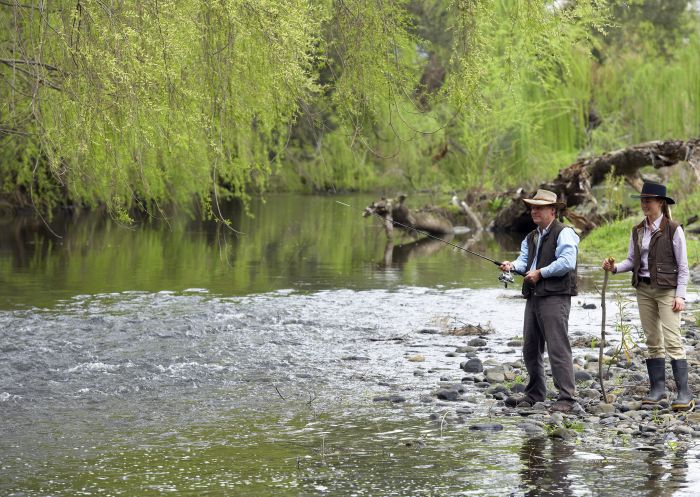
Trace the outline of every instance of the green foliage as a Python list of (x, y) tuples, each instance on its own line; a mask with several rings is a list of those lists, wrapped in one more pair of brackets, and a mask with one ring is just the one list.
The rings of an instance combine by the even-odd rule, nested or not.
[(615, 167), (613, 166), (610, 171), (605, 177), (604, 186), (604, 210), (608, 212), (614, 213), (614, 220), (618, 220), (622, 218), (622, 207), (626, 204), (625, 178), (615, 174)]
[(47, 212), (62, 202), (88, 206), (106, 205), (115, 219), (127, 221), (134, 208), (164, 217), (171, 205), (219, 218), (219, 200), (272, 188), (282, 190), (428, 189), (445, 193), (466, 188), (499, 189), (512, 186), (534, 186), (583, 154), (598, 153), (649, 139), (694, 137), (700, 124), (700, 46), (697, 11), (681, 0), (612, 2), (610, 8), (601, 0), (550, 2), (491, 0), (392, 0), (388, 1), (228, 0), (183, 3), (166, 0), (107, 4), (93, 0), (76, 3), (59, 0), (32, 8), (8, 3), (0, 6), (0, 195)]
[(500, 211), (507, 201), (506, 197), (494, 197), (488, 201), (488, 208), (490, 212), (494, 214)]
[[(630, 301), (621, 294), (616, 292), (615, 299), (618, 311), (617, 314), (617, 320), (615, 324), (615, 329), (620, 335), (620, 343), (613, 357), (616, 358), (623, 352), (627, 360), (631, 360), (633, 349), (638, 348), (638, 343), (645, 341), (644, 329), (637, 327), (630, 324), (628, 308)], [(637, 336), (635, 339), (632, 332), (636, 330)]]
[(502, 384), (508, 389), (512, 389), (513, 386), (520, 384), (524, 384), (525, 382), (525, 377), (522, 375), (516, 375), (512, 381), (507, 381)]
[(577, 433), (581, 433), (585, 430), (585, 426), (583, 422), (578, 420), (569, 419), (567, 418), (564, 422), (564, 426), (569, 429), (576, 431)]
[(603, 39), (609, 51), (618, 51), (623, 50), (625, 46), (633, 46), (637, 52), (647, 55), (669, 54), (693, 32), (692, 17), (687, 15), (692, 3), (687, 0), (611, 0), (610, 6), (615, 23), (606, 30)]
[(624, 145), (656, 139), (685, 139), (697, 136), (698, 125), (700, 121), (700, 39), (697, 33), (687, 39), (669, 58), (647, 55), (634, 51), (625, 52), (603, 65), (597, 66), (593, 73), (594, 95), (596, 111), (602, 117), (600, 126), (591, 131), (591, 148), (593, 152), (609, 151)]
[(1, 6), (0, 15), (5, 41), (17, 62), (4, 65), (2, 76), (9, 84), (2, 87), (3, 104), (0, 122), (26, 127), (3, 138), (3, 145), (31, 153), (25, 160), (3, 161), (2, 176), (11, 180), (5, 187), (50, 192), (45, 205), (53, 205), (59, 186), (71, 200), (91, 207), (104, 202), (117, 217), (123, 217), (123, 211), (135, 207), (157, 213), (164, 202), (188, 208), (193, 198), (245, 196), (247, 187), (263, 188), (270, 171), (269, 153), (282, 147), (282, 130), (293, 123), (298, 101), (318, 91), (314, 76), (319, 41), (318, 32), (326, 11), (305, 0), (278, 0), (198, 2), (147, 1), (110, 4), (90, 0), (79, 2), (53, 2), (46, 10)]
[(585, 144), (585, 127), (583, 121), (589, 100), (588, 73), (590, 66), (587, 47), (589, 30), (601, 27), (603, 9), (595, 2), (577, 2), (574, 7), (558, 8), (538, 2), (463, 2), (456, 2), (459, 8), (458, 31), (465, 36), (459, 40), (455, 58), (456, 70), (447, 82), (455, 104), (464, 114), (458, 136), (466, 155), (464, 174), (468, 185), (482, 184), (486, 180), (509, 184), (520, 184), (528, 177), (550, 175), (572, 160)]

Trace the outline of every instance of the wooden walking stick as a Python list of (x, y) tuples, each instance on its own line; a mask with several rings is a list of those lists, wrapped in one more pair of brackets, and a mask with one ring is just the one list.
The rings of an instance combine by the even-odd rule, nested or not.
[[(601, 336), (599, 350), (599, 378), (603, 400), (607, 405), (608, 400), (604, 384), (603, 369), (603, 365), (605, 341), (606, 310), (606, 302), (605, 298), (609, 275), (609, 271), (605, 270), (601, 296), (601, 308), (602, 312), (601, 331)], [(607, 263), (614, 264), (615, 260), (613, 257), (607, 257)]]

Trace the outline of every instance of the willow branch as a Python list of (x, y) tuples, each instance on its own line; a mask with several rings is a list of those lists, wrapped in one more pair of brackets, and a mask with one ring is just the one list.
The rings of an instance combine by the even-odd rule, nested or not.
[(51, 71), (63, 72), (60, 68), (38, 61), (32, 60), (10, 59), (0, 59), (0, 63), (13, 67), (19, 64), (22, 65), (28, 65), (39, 66)]

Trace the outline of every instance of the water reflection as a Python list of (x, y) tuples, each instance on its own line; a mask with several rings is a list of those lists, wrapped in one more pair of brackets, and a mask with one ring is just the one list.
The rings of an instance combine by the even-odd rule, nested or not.
[[(220, 295), (243, 295), (291, 288), (306, 291), (334, 288), (366, 289), (408, 285), (482, 288), (494, 286), (499, 272), (489, 263), (456, 250), (439, 241), (428, 239), (387, 242), (382, 226), (376, 221), (363, 218), (360, 211), (337, 205), (336, 198), (289, 195), (270, 195), (265, 200), (253, 199), (249, 207), (253, 217), (247, 217), (238, 206), (230, 206), (223, 215), (234, 220), (237, 234), (213, 222), (195, 221), (183, 214), (167, 220), (140, 221), (130, 228), (119, 225), (100, 212), (58, 216), (51, 221), (50, 229), (39, 220), (28, 218), (15, 218), (0, 231), (0, 308), (53, 305), (59, 300), (82, 294), (131, 291), (181, 291), (191, 288), (203, 288)], [(475, 244), (474, 250), (499, 259), (515, 247), (503, 245), (488, 232), (478, 241), (470, 234), (458, 238), (459, 242)], [(350, 205), (362, 205), (364, 196), (356, 195), (345, 198)]]
[(521, 495), (527, 497), (567, 496), (589, 495), (592, 490), (595, 495), (629, 495), (651, 497), (666, 497), (695, 494), (687, 488), (692, 484), (689, 480), (689, 454), (686, 446), (665, 450), (658, 447), (643, 447), (644, 450), (634, 449), (621, 450), (617, 453), (604, 455), (583, 452), (578, 444), (555, 438), (538, 436), (524, 439), (519, 450), (519, 457), (521, 465), (519, 491), (510, 495)]
[[(525, 496), (530, 497), (565, 496), (575, 495), (571, 488), (570, 471), (570, 466), (574, 452), (574, 446), (559, 439), (550, 440), (544, 437), (534, 437), (525, 439), (520, 449), (519, 454), (522, 467), (520, 471), (521, 485)], [(547, 450), (548, 445), (552, 446)]]
[(662, 451), (650, 451), (646, 452), (643, 459), (647, 467), (647, 480), (643, 486), (647, 496), (652, 497), (669, 497), (675, 494), (687, 486), (687, 475), (688, 471), (687, 452), (684, 448), (670, 452), (668, 459)]
[[(439, 236), (423, 237), (408, 243), (396, 244), (393, 239), (388, 239), (385, 247), (383, 264), (388, 267), (394, 265), (400, 267), (405, 264), (413, 258), (428, 257), (443, 249), (454, 252), (461, 252), (460, 248), (465, 249), (464, 254), (470, 257), (477, 257), (476, 255), (466, 253), (467, 250), (479, 254), (478, 244), (484, 239), (485, 233), (482, 229), (457, 237), (453, 234), (446, 234)], [(514, 246), (511, 238), (498, 237), (494, 234), (488, 233), (489, 237), (496, 241), (501, 249), (511, 250)]]
[[(415, 257), (423, 257), (432, 255), (448, 246), (443, 241), (427, 238), (422, 238), (408, 243), (395, 245), (394, 241), (390, 239), (385, 246), (383, 264), (387, 267), (392, 266), (401, 267)], [(449, 241), (455, 237), (448, 235), (442, 240)]]

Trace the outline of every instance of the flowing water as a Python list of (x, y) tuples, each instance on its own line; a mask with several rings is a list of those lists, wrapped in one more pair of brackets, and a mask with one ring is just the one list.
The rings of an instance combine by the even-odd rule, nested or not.
[[(499, 287), (496, 266), (433, 241), (411, 241), (388, 246), (379, 221), (360, 217), (369, 196), (312, 197), (281, 195), (251, 202), (252, 219), (231, 208), (236, 233), (217, 225), (179, 219), (153, 222), (129, 229), (93, 216), (56, 220), (51, 228), (63, 238), (52, 237), (40, 223), (20, 218), (0, 224), (0, 496), (130, 495), (358, 496), (471, 495), (691, 495), (700, 478), (697, 449), (670, 445), (667, 451), (642, 451), (629, 442), (596, 432), (577, 442), (527, 436), (518, 426), (520, 418), (494, 416), (493, 402), (472, 386), (462, 402), (439, 402), (434, 394), (441, 386), (461, 384), (464, 355), (453, 352), (470, 338), (446, 334), (449, 329), (475, 323), (495, 330), (479, 354), (481, 360), (516, 361), (521, 351), (507, 343), (520, 334), (523, 305), (517, 287)], [(583, 308), (584, 303), (597, 303), (598, 271), (582, 263), (583, 291), (572, 303), (571, 335), (597, 335), (601, 310)], [(514, 258), (520, 240), (466, 235), (450, 239), (496, 259)], [(501, 431), (474, 431), (474, 424), (501, 423)], [(615, 278), (612, 291), (626, 291), (627, 281)]]

